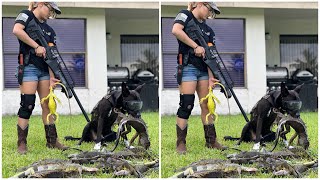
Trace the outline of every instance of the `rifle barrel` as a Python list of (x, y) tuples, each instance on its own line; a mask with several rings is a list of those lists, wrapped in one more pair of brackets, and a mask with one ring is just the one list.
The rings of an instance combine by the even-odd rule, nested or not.
[(87, 122), (90, 122), (90, 120), (83, 107), (77, 95), (74, 90), (74, 88), (70, 88), (74, 96), (74, 97), (78, 104)]

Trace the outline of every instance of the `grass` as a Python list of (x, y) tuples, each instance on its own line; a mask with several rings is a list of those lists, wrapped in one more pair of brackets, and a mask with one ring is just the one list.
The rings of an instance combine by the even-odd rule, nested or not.
[[(4, 116), (2, 119), (2, 177), (7, 178), (13, 176), (19, 168), (29, 165), (36, 161), (44, 159), (67, 159), (67, 155), (76, 152), (70, 151), (63, 153), (59, 150), (46, 148), (46, 143), (44, 127), (40, 116), (32, 116), (29, 124), (28, 145), (28, 153), (25, 155), (19, 155), (17, 152), (17, 132), (16, 128), (17, 118), (16, 116)], [(56, 122), (59, 140), (64, 144), (71, 147), (76, 145), (77, 141), (64, 141), (64, 136), (71, 135), (75, 137), (81, 137), (82, 131), (86, 123), (85, 118), (81, 115), (75, 115), (71, 116), (60, 116), (58, 124)], [(151, 145), (150, 147), (153, 154), (159, 154), (159, 120), (158, 112), (150, 112), (146, 113), (142, 113), (142, 118), (147, 122)], [(79, 147), (83, 150), (92, 150), (94, 146), (94, 143), (84, 143)], [(108, 178), (112, 177), (112, 174), (105, 174), (101, 172), (93, 177)], [(153, 172), (147, 175), (148, 178), (155, 178), (159, 177), (158, 172)], [(110, 150), (114, 146), (113, 142), (106, 147)], [(122, 149), (123, 145), (117, 148)], [(94, 176), (87, 176), (91, 178)], [(134, 134), (133, 132), (129, 134)]]
[[(163, 116), (161, 119), (161, 159), (161, 177), (163, 178), (170, 177), (176, 173), (173, 171), (188, 165), (193, 162), (203, 159), (226, 159), (227, 154), (235, 153), (235, 151), (230, 150), (223, 152), (213, 149), (204, 148), (205, 141), (202, 122), (201, 124), (200, 116), (191, 116), (188, 122), (187, 149), (187, 155), (178, 155), (175, 150), (176, 140), (176, 116)], [(227, 146), (232, 147), (235, 145), (235, 141), (224, 141), (222, 137), (229, 135), (235, 137), (240, 137), (240, 135), (242, 128), (246, 123), (242, 115), (229, 116), (229, 115), (224, 116), (220, 115), (218, 120), (215, 125), (219, 142)], [(318, 157), (318, 113), (314, 112), (309, 112), (307, 113), (301, 113), (302, 118), (306, 124), (310, 143), (309, 151), (312, 156), (316, 158)], [(250, 176), (246, 175), (241, 177), (270, 178), (273, 174), (259, 173)], [(244, 142), (237, 148), (248, 151), (253, 147), (253, 143), (247, 143)], [(312, 171), (308, 171), (305, 176), (307, 178), (314, 178), (318, 177), (317, 172)], [(284, 147), (282, 142), (277, 147), (275, 151), (279, 150)], [(273, 145), (274, 144), (268, 143), (266, 148), (270, 150)], [(292, 132), (286, 137), (291, 137)]]

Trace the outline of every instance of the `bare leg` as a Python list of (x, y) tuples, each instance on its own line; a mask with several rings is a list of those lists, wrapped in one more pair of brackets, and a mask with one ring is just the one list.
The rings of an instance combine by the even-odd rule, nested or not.
[[(204, 97), (209, 93), (208, 87), (209, 85), (208, 80), (200, 80), (202, 81), (198, 81), (198, 83), (197, 88), (196, 88), (199, 99), (199, 100)], [(207, 105), (207, 100), (206, 100), (200, 105), (201, 109), (201, 118), (203, 125), (209, 124), (213, 124), (213, 120), (212, 116), (209, 116), (208, 118), (208, 122), (206, 122), (206, 116), (209, 112)]]
[[(50, 81), (48, 80), (41, 80), (43, 81), (39, 81), (38, 89), (37, 89), (39, 97), (40, 100), (48, 95), (50, 91), (49, 87), (50, 85)], [(42, 117), (43, 123), (44, 125), (53, 124), (54, 122), (54, 120), (53, 115), (49, 116), (49, 122), (47, 122), (47, 115), (50, 113), (48, 105), (48, 100), (46, 100), (42, 105), (41, 103), (42, 113)]]

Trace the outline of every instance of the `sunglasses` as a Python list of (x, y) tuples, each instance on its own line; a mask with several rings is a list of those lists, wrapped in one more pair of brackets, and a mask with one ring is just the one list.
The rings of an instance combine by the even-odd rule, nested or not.
[(55, 11), (49, 4), (45, 3), (43, 4), (49, 9), (50, 13), (50, 18), (53, 18), (53, 20), (56, 16), (56, 12)]
[(209, 4), (205, 3), (203, 3), (205, 7), (206, 6), (207, 7), (211, 15), (209, 16), (212, 18), (213, 18), (217, 15), (216, 14), (214, 10)]

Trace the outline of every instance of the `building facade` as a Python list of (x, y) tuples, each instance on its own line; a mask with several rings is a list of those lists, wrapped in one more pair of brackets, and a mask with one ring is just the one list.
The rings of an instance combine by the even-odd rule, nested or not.
[[(137, 44), (135, 51), (144, 51), (140, 47), (151, 47), (158, 50), (158, 42), (152, 42), (148, 41), (148, 36), (156, 37), (158, 41), (159, 29), (159, 2), (128, 3), (124, 2), (123, 3), (101, 2), (97, 3), (75, 2), (57, 2), (63, 13), (54, 20), (48, 20), (48, 23), (55, 29), (57, 36), (57, 44), (60, 52), (67, 65), (68, 69), (73, 76), (76, 85), (75, 90), (85, 110), (89, 113), (95, 105), (107, 92), (107, 65), (112, 66), (118, 65), (121, 66), (125, 64), (123, 59), (130, 55), (129, 48), (125, 45)], [(17, 81), (14, 77), (15, 69), (17, 65), (18, 45), (18, 40), (11, 34), (14, 20), (21, 10), (27, 9), (28, 2), (2, 2), (3, 31), (3, 51), (1, 67), (2, 72), (0, 81), (2, 92), (2, 114), (16, 114), (19, 108), (20, 94)], [(62, 114), (69, 114), (68, 102), (67, 98), (57, 89), (55, 92), (62, 102), (63, 106), (58, 106), (58, 112)], [(70, 99), (72, 114), (77, 114), (81, 112), (74, 98)], [(39, 97), (37, 97), (36, 104), (33, 114), (41, 114), (41, 109), (39, 103)], [(138, 37), (145, 40), (141, 42), (128, 43), (128, 39), (133, 37)], [(131, 59), (134, 61), (142, 55), (136, 54), (136, 59)], [(129, 63), (128, 67), (131, 71)]]
[[(234, 91), (243, 107), (248, 114), (255, 104), (266, 92), (266, 65), (271, 66), (280, 66), (287, 67), (291, 75), (296, 68), (291, 65), (298, 59), (305, 62), (310, 59), (317, 62), (318, 10), (317, 11), (318, 4), (315, 2), (288, 2), (284, 3), (270, 2), (255, 3), (239, 2), (216, 2), (222, 13), (213, 20), (206, 21), (213, 29), (216, 35), (216, 45), (228, 69), (235, 84)], [(178, 108), (179, 96), (178, 86), (174, 77), (176, 63), (177, 49), (177, 43), (174, 36), (171, 33), (172, 24), (175, 17), (180, 10), (187, 8), (187, 3), (183, 3), (163, 2), (161, 9), (161, 25), (162, 59), (163, 65), (161, 70), (163, 73), (162, 96), (161, 110), (162, 114), (175, 114)], [(217, 114), (229, 114), (228, 101), (218, 89), (214, 91), (221, 103), (217, 105)], [(234, 100), (229, 99), (231, 114), (238, 114), (240, 111)], [(192, 114), (200, 114), (199, 100), (196, 98)], [(313, 58), (304, 60), (303, 51), (307, 48)], [(317, 72), (317, 65), (307, 62), (307, 66)]]

